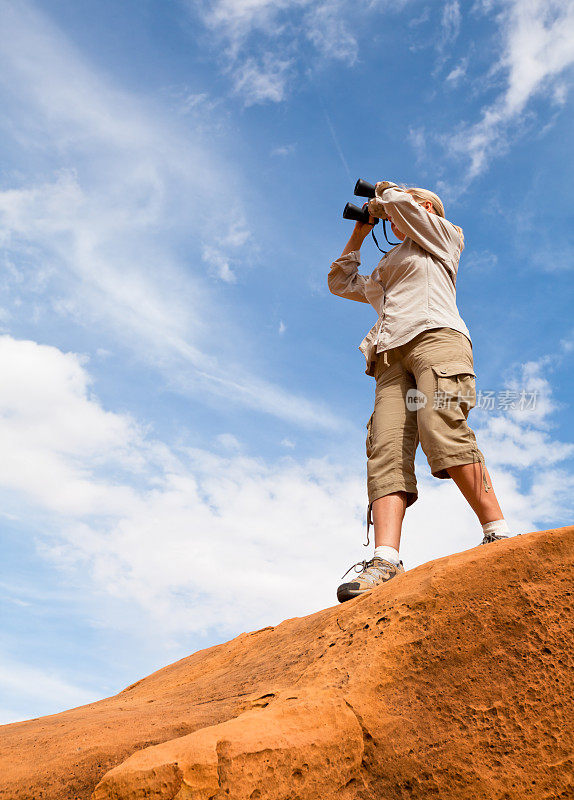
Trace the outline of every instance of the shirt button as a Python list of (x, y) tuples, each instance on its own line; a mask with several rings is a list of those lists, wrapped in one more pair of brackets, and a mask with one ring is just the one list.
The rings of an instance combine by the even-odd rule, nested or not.
[(443, 367), (440, 371), (441, 374), (446, 374), (446, 369), (444, 368)]

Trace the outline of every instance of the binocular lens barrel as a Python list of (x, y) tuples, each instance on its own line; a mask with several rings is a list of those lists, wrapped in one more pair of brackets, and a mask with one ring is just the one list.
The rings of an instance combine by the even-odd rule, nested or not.
[[(368, 209), (368, 203), (365, 203), (361, 208), (351, 203), (347, 203), (343, 212), (343, 218), (368, 224), (370, 221), (370, 217)], [(356, 196), (369, 198), (374, 198), (376, 193), (374, 185), (364, 180), (360, 179), (356, 182), (354, 193)], [(375, 218), (374, 225), (378, 224), (379, 219)]]
[[(361, 208), (351, 203), (347, 203), (343, 212), (343, 218), (364, 223), (369, 223), (369, 217), (368, 204), (366, 203)], [(375, 219), (374, 225), (378, 224), (378, 219)]]
[(369, 182), (359, 179), (356, 183), (354, 191), (355, 195), (360, 197), (373, 198), (375, 197), (375, 186)]

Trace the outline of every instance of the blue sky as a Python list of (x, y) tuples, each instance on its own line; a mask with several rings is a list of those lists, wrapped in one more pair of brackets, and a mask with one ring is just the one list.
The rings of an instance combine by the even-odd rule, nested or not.
[[(470, 418), (509, 524), (515, 533), (571, 524), (574, 477), (572, 402), (574, 357), (571, 158), (574, 3), (570, 0), (399, 1), (301, 0), (137, 0), (47, 0), (40, 4), (0, 0), (0, 242), (1, 246), (0, 325), (1, 546), (0, 723), (51, 713), (112, 694), (162, 665), (235, 635), (333, 605), (341, 575), (364, 556), (365, 430), (375, 392), (357, 345), (374, 322), (374, 309), (330, 295), (325, 277), (352, 230), (340, 215), (358, 177), (424, 186), (440, 192), (449, 218), (464, 228), (466, 243), (458, 278), (458, 306), (472, 336), (478, 389), (496, 395), (496, 408), (475, 408)], [(481, 529), (452, 482), (433, 479), (418, 450), (419, 499), (405, 519), (402, 553), (406, 568), (478, 544)], [(525, 391), (536, 397), (534, 409), (501, 407), (499, 393)], [(363, 248), (363, 273), (375, 268), (378, 252), (368, 239)]]

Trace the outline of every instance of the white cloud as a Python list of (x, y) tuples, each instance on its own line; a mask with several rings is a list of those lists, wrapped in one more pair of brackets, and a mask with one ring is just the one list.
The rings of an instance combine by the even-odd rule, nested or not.
[[(237, 280), (237, 260), (248, 261), (256, 252), (239, 198), (245, 196), (230, 166), (207, 146), (190, 138), (187, 130), (99, 77), (55, 27), (30, 4), (6, 4), (0, 40), (1, 77), (12, 114), (29, 147), (62, 154), (75, 167), (59, 170), (52, 179), (0, 191), (0, 239), (12, 268), (6, 271), (17, 302), (24, 293), (40, 315), (54, 310), (112, 334), (141, 357), (166, 372), (173, 388), (205, 398), (227, 396), (238, 403), (308, 425), (335, 426), (341, 425), (328, 410), (255, 376), (247, 363), (238, 363), (232, 368), (222, 361), (224, 340), (249, 335), (233, 316), (231, 307), (222, 319), (218, 298), (203, 275), (202, 252), (212, 273), (228, 284)], [(212, 214), (222, 203), (222, 187), (226, 189), (222, 220)], [(178, 253), (189, 250), (194, 243), (198, 251), (185, 262)]]
[(239, 440), (232, 434), (228, 433), (224, 433), (217, 436), (217, 441), (222, 448), (226, 451), (237, 452), (241, 450), (241, 444)]
[(424, 164), (427, 155), (426, 138), (426, 134), (424, 128), (414, 128), (410, 127), (408, 134), (408, 139), (415, 152), (417, 164)]
[[(314, 3), (309, 0), (216, 0), (212, 3), (191, 0), (187, 3), (193, 13), (197, 13), (214, 38), (224, 70), (231, 78), (234, 92), (242, 97), (246, 106), (270, 102), (282, 102), (287, 97), (290, 84), (294, 84), (298, 73), (296, 57), (309, 41), (323, 59), (341, 61), (351, 66), (357, 61), (358, 43), (352, 29), (358, 8), (345, 0), (324, 0)], [(362, 11), (367, 14), (376, 10), (380, 3), (372, 3)]]
[(443, 49), (447, 46), (452, 45), (459, 35), (461, 23), (461, 14), (459, 0), (450, 0), (444, 5), (441, 20), (441, 31), (440, 48)]
[(493, 104), (483, 109), (482, 118), (472, 125), (464, 125), (452, 136), (445, 137), (446, 144), (457, 153), (469, 159), (468, 179), (472, 179), (486, 168), (490, 160), (506, 150), (513, 132), (511, 126), (519, 124), (521, 116), (533, 97), (544, 94), (560, 99), (564, 94), (565, 79), (563, 74), (574, 64), (574, 0), (498, 0), (483, 6), (487, 12), (497, 7), (504, 52), (494, 70), (504, 74), (507, 86)]
[(272, 156), (287, 156), (291, 155), (295, 152), (296, 148), (296, 144), (293, 143), (291, 144), (277, 147), (272, 150), (271, 153)]
[(411, 19), (408, 24), (412, 28), (417, 27), (429, 21), (430, 17), (430, 6), (426, 6), (423, 10), (420, 15)]
[[(3, 455), (0, 485), (18, 491), (27, 512), (37, 507), (47, 514), (40, 552), (63, 571), (78, 571), (84, 591), (100, 598), (93, 612), (106, 629), (121, 629), (136, 639), (139, 634), (163, 647), (190, 634), (211, 631), (223, 635), (276, 623), (295, 614), (306, 614), (335, 603), (335, 588), (352, 560), (371, 556), (361, 547), (366, 499), (362, 453), (350, 458), (341, 451), (337, 460), (320, 457), (298, 461), (286, 455), (272, 462), (244, 455), (236, 438), (222, 433), (213, 451), (167, 447), (127, 417), (104, 410), (92, 392), (85, 363), (76, 355), (5, 337), (0, 352), (0, 367), (5, 387), (0, 396), (0, 433)], [(509, 522), (517, 532), (531, 529), (542, 520), (555, 525), (557, 513), (568, 514), (574, 481), (564, 465), (574, 447), (552, 439), (548, 425), (555, 408), (548, 382), (537, 365), (526, 365), (522, 382), (544, 391), (540, 412), (529, 417), (503, 413), (486, 417), (475, 430)], [(431, 558), (478, 544), (481, 528), (452, 483), (433, 480), (419, 453), (420, 498), (405, 519), (403, 554), (408, 569)], [(144, 614), (146, 625), (133, 626), (131, 613), (118, 613), (118, 605)], [(530, 489), (520, 489), (520, 475), (530, 475)], [(444, 522), (445, 503), (450, 507), (448, 527)], [(285, 439), (282, 446), (292, 450), (292, 441)]]
[[(574, 474), (570, 465), (574, 452), (574, 444), (555, 439), (551, 434), (555, 414), (561, 407), (553, 397), (551, 384), (544, 372), (560, 366), (563, 357), (552, 356), (524, 364), (505, 383), (516, 406), (505, 411), (475, 409), (468, 420), (475, 433), (504, 514), (514, 534), (525, 533), (546, 526), (552, 527), (562, 524), (574, 514)], [(451, 481), (436, 481), (431, 477), (423, 455), (419, 452), (417, 465), (420, 499), (406, 515), (402, 548), (403, 558), (411, 562), (422, 563), (428, 559), (477, 545), (481, 537), (475, 516)], [(528, 394), (535, 392), (535, 408), (528, 410), (520, 410), (520, 393), (523, 389)], [(443, 510), (449, 506), (449, 525), (444, 525)], [(424, 529), (425, 537), (418, 535)], [(414, 539), (408, 539), (412, 530)]]
[[(0, 339), (0, 368), (4, 377), (0, 393), (0, 441), (3, 451), (0, 486), (11, 491), (29, 514), (32, 509), (44, 511), (41, 553), (65, 570), (81, 569), (85, 588), (143, 609), (157, 639), (163, 641), (176, 632), (191, 633), (210, 629), (233, 630), (242, 624), (257, 626), (271, 616), (278, 622), (288, 610), (312, 611), (326, 602), (321, 585), (314, 582), (320, 561), (324, 537), (338, 537), (341, 559), (345, 556), (347, 531), (361, 525), (357, 519), (364, 493), (361, 470), (350, 474), (346, 458), (339, 466), (320, 458), (298, 463), (285, 456), (272, 463), (243, 455), (240, 442), (231, 434), (220, 434), (213, 451), (168, 447), (127, 416), (105, 411), (93, 393), (84, 358), (55, 348), (5, 336)], [(306, 587), (293, 606), (293, 582)], [(114, 618), (101, 623), (114, 628)]]
[(498, 265), (498, 257), (496, 254), (489, 251), (480, 251), (474, 250), (469, 253), (464, 255), (464, 266), (465, 270), (471, 270), (483, 273), (492, 271)]
[(338, 60), (352, 65), (358, 60), (358, 43), (356, 37), (351, 30), (351, 24), (349, 15), (344, 13), (347, 8), (347, 4), (338, 0), (329, 0), (312, 6), (304, 21), (308, 38), (321, 54), (328, 59)]
[(509, 73), (508, 86), (504, 100), (505, 113), (512, 114), (520, 113), (531, 97), (543, 87), (545, 83), (561, 73), (574, 62), (574, 2), (570, 0), (513, 0), (509, 2), (507, 40), (507, 48), (502, 63)]
[(564, 83), (559, 83), (554, 87), (553, 94), (553, 100), (555, 104), (559, 106), (563, 106), (566, 104), (568, 92), (568, 86)]
[[(574, 488), (574, 475), (567, 465), (574, 456), (574, 444), (557, 440), (552, 434), (554, 416), (563, 406), (553, 398), (551, 383), (543, 371), (551, 372), (562, 364), (566, 353), (543, 357), (538, 362), (526, 362), (506, 382), (507, 391), (514, 393), (508, 398), (515, 405), (504, 412), (498, 411), (480, 412), (479, 445), (487, 457), (487, 466), (492, 465), (495, 475), (501, 472), (503, 485), (508, 497), (507, 507), (516, 527), (526, 530), (533, 529), (534, 522), (554, 526), (558, 517), (564, 519), (574, 512), (572, 499)], [(521, 475), (525, 477), (529, 485), (526, 489), (521, 489), (519, 483)], [(526, 392), (526, 403), (521, 407), (521, 392)]]
[(195, 138), (206, 143), (217, 137), (224, 137), (229, 126), (230, 114), (229, 106), (222, 97), (215, 97), (205, 92), (192, 91), (188, 86), (179, 84), (167, 87), (163, 94), (176, 115), (186, 118), (193, 127)]
[(227, 283), (235, 283), (237, 278), (230, 265), (230, 258), (222, 251), (218, 248), (204, 244), (202, 255), (203, 260), (208, 264), (211, 273)]
[(233, 78), (234, 91), (243, 97), (245, 106), (250, 106), (267, 102), (267, 101), (280, 102), (284, 99), (290, 69), (293, 62), (289, 60), (279, 60), (271, 53), (265, 53), (261, 64), (253, 58), (249, 58), (231, 70)]
[(181, 90), (175, 94), (179, 102), (179, 109), (182, 114), (195, 114), (199, 111), (202, 115), (213, 112), (216, 108), (219, 112), (221, 105), (221, 101), (212, 99), (207, 93), (203, 92), (197, 93)]
[[(556, 353), (544, 356), (535, 361), (529, 361), (522, 364), (519, 370), (509, 374), (506, 384), (510, 391), (530, 393), (533, 402), (518, 403), (509, 409), (509, 416), (514, 420), (522, 424), (535, 425), (544, 430), (550, 430), (552, 426), (552, 415), (566, 407), (563, 403), (554, 398), (551, 384), (549, 378), (544, 374), (545, 370), (550, 373), (560, 367), (563, 362), (563, 354)], [(558, 443), (554, 442), (552, 448), (553, 453), (556, 447), (561, 448)]]
[(264, 31), (270, 34), (277, 31), (278, 21), (282, 12), (307, 5), (311, 0), (215, 0), (215, 2), (197, 3), (191, 4), (199, 7), (205, 24), (216, 32), (222, 32), (230, 42), (235, 52), (240, 44), (254, 31)]
[(104, 499), (108, 513), (119, 513), (134, 496), (129, 487), (111, 484), (96, 477), (101, 470), (103, 454), (116, 469), (120, 466), (133, 474), (143, 470), (144, 454), (142, 432), (128, 416), (104, 412), (97, 403), (89, 401), (90, 382), (84, 359), (74, 354), (64, 354), (54, 347), (42, 346), (30, 341), (18, 341), (9, 336), (0, 336), (0, 361), (6, 371), (6, 377), (0, 386), (0, 443), (5, 455), (0, 464), (0, 483), (11, 490), (30, 492), (43, 507), (60, 514), (97, 514)]
[(216, 0), (212, 3), (193, 0), (188, 4), (193, 12), (198, 12), (203, 24), (211, 31), (223, 65), (224, 72), (230, 76), (234, 93), (242, 98), (246, 107), (269, 102), (280, 102), (284, 100), (293, 68), (292, 51), (293, 34), (282, 21), (286, 13), (307, 6), (311, 0)]
[(454, 68), (450, 71), (445, 80), (452, 86), (458, 86), (462, 79), (466, 76), (468, 65), (468, 59), (465, 58)]
[[(36, 667), (2, 658), (0, 662), (0, 692), (5, 693), (6, 699), (11, 703), (15, 698), (20, 705), (29, 705), (39, 709), (36, 715), (56, 713), (64, 708), (76, 707), (97, 700), (96, 692), (86, 690), (68, 682), (52, 671), (47, 671)], [(0, 724), (7, 724), (23, 720), (23, 716), (16, 711), (6, 708), (0, 708)]]
[(507, 416), (498, 415), (488, 422), (487, 430), (483, 430), (483, 440), (490, 453), (494, 463), (525, 469), (534, 466), (544, 467), (559, 463), (574, 455), (574, 445), (567, 443), (555, 442), (546, 432), (532, 428), (528, 429), (514, 421)]

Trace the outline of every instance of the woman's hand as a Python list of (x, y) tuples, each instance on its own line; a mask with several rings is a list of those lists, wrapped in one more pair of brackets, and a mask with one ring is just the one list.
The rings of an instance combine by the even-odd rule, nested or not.
[(373, 216), (369, 215), (369, 223), (364, 223), (357, 221), (354, 228), (352, 236), (358, 238), (362, 237), (363, 241), (371, 232), (376, 221), (376, 220)]
[(356, 222), (353, 232), (346, 246), (343, 251), (342, 256), (354, 251), (359, 251), (364, 240), (371, 232), (375, 223), (375, 218), (369, 215), (369, 223)]
[(356, 223), (352, 234), (341, 255), (341, 257), (353, 251), (359, 251), (364, 240), (371, 232), (375, 223), (375, 218), (369, 215), (369, 223), (362, 223), (358, 221)]

